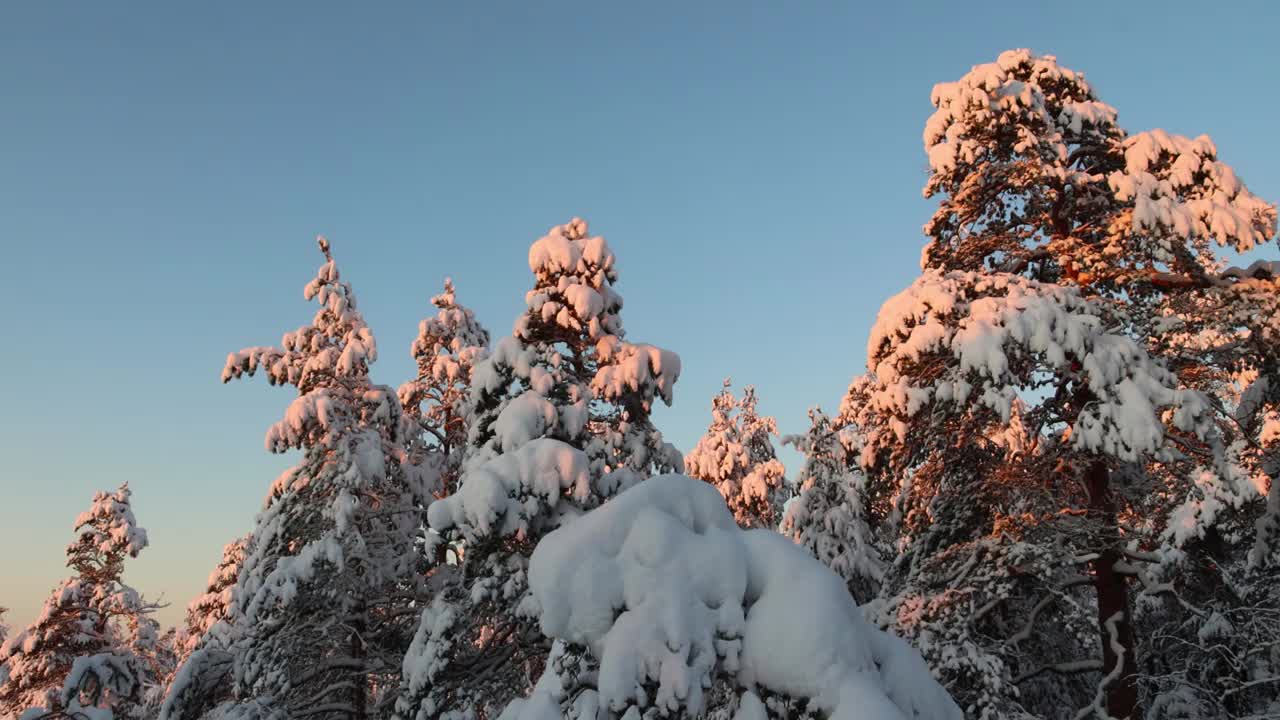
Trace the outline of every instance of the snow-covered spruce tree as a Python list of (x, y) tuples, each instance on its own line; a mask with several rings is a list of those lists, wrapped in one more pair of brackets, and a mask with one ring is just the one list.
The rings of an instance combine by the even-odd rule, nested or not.
[(722, 390), (712, 400), (712, 421), (707, 431), (694, 448), (685, 458), (685, 471), (690, 476), (712, 484), (722, 495), (741, 526), (745, 528), (765, 527), (776, 528), (781, 518), (781, 509), (785, 499), (785, 469), (777, 458), (773, 440), (778, 434), (775, 418), (759, 415), (756, 410), (757, 400), (754, 386), (746, 386), (742, 398), (735, 398), (731, 390), (731, 381), (726, 378)]
[(121, 580), (125, 559), (135, 557), (148, 545), (146, 531), (137, 525), (130, 504), (131, 493), (126, 483), (113, 493), (97, 492), (89, 509), (75, 520), (75, 539), (67, 548), (67, 564), (76, 574), (53, 591), (32, 625), (8, 638), (0, 649), (0, 666), (7, 671), (0, 675), (0, 718), (77, 716), (80, 712), (104, 720), (142, 717), (140, 705), (145, 684), (153, 679), (147, 656), (153, 652), (157, 625), (149, 616), (155, 608)]
[[(408, 453), (407, 472), (416, 472), (422, 477), (415, 485), (430, 489), (434, 498), (456, 493), (468, 434), (466, 406), (473, 368), (488, 355), (490, 337), (469, 308), (458, 304), (452, 279), (446, 279), (443, 292), (430, 300), (438, 310), (436, 314), (421, 321), (418, 335), (410, 349), (418, 369), (417, 378), (401, 385), (398, 392), (406, 420), (411, 424), (406, 443)], [(424, 497), (420, 502), (425, 508), (432, 498)]]
[[(1042, 281), (1077, 285), (1083, 295), (1100, 295), (1124, 306), (1114, 317), (1115, 331), (1152, 344), (1166, 329), (1171, 295), (1217, 287), (1220, 262), (1213, 254), (1213, 244), (1244, 252), (1265, 242), (1275, 234), (1275, 208), (1252, 195), (1218, 157), (1208, 138), (1186, 139), (1158, 131), (1129, 135), (1117, 125), (1115, 109), (1100, 102), (1082, 76), (1061, 66), (1051, 57), (1020, 50), (1003, 53), (995, 63), (977, 66), (957, 82), (938, 85), (932, 94), (937, 111), (929, 120), (924, 137), (931, 167), (925, 195), (939, 198), (939, 209), (924, 229), (931, 239), (921, 259), (927, 269), (1011, 272)], [(1138, 532), (1162, 526), (1146, 499), (1198, 493), (1189, 479), (1203, 474), (1162, 472), (1172, 460), (1123, 468), (1086, 464), (1092, 517), (1101, 522), (1094, 537), (1109, 536), (1116, 541), (1110, 549), (1099, 547), (1092, 564), (1104, 673), (1109, 676), (1115, 661), (1104, 620), (1120, 611), (1130, 621), (1128, 577), (1146, 578), (1116, 546), (1121, 540), (1145, 542)], [(1137, 674), (1121, 673), (1107, 688), (1107, 706), (1112, 715), (1132, 718), (1138, 711)], [(1219, 444), (1199, 444), (1216, 483), (1231, 486), (1230, 459)], [(1180, 365), (1161, 353), (1180, 385), (1194, 386), (1195, 365)], [(1121, 653), (1133, 657), (1136, 640), (1120, 626)], [(1168, 584), (1139, 582), (1145, 591), (1164, 592)], [(1080, 403), (1097, 401), (1085, 394)]]
[(835, 425), (818, 407), (809, 411), (811, 427), (804, 435), (785, 437), (784, 442), (792, 445), (806, 457), (797, 480), (799, 495), (788, 507), (782, 523), (783, 532), (809, 551), (844, 580), (852, 597), (860, 604), (868, 602), (877, 595), (885, 570), (885, 552), (872, 526), (873, 521), (867, 479), (861, 468), (862, 439), (856, 427)]
[[(419, 524), (415, 499), (401, 471), (403, 418), (394, 390), (371, 382), (368, 368), (377, 356), (374, 338), (358, 309), (350, 284), (342, 282), (325, 238), (318, 239), (326, 260), (303, 293), (320, 306), (311, 323), (284, 335), (280, 348), (256, 347), (229, 354), (222, 377), (225, 382), (262, 371), (272, 385), (291, 385), (299, 392), (282, 419), (267, 431), (266, 447), (273, 452), (302, 449), (301, 461), (274, 481), (247, 546), (227, 617), (205, 636), (225, 622), (231, 637), (192, 653), (178, 673), (162, 712), (164, 719), (293, 717), (349, 719), (384, 716), (398, 686), (401, 655), (412, 629), (413, 604), (420, 600), (424, 559), (413, 547)], [(215, 705), (230, 669), (233, 699)]]
[[(899, 639), (866, 625), (840, 578), (773, 529), (740, 530), (722, 497), (705, 483), (680, 475), (663, 475), (637, 485), (584, 516), (553, 531), (540, 542), (530, 564), (531, 604), (545, 633), (556, 640), (546, 670), (528, 698), (514, 701), (501, 716), (506, 720), (617, 718), (805, 718), (837, 720), (960, 719), (959, 709), (933, 679), (918, 654)], [(713, 697), (707, 689), (731, 688), (727, 697)]]
[(595, 507), (654, 472), (674, 469), (681, 459), (651, 423), (649, 413), (655, 397), (669, 403), (681, 367), (675, 353), (626, 341), (620, 315), (622, 300), (613, 287), (617, 279), (614, 255), (602, 237), (588, 235), (586, 221), (575, 219), (551, 230), (531, 246), (528, 260), (536, 282), (526, 297), (528, 310), (517, 319), (513, 334), (498, 341), (491, 354), (474, 368), (468, 408), (468, 443), (459, 491), (433, 504), (429, 510), (430, 527), (442, 540), (462, 547), (462, 559), (425, 613), (404, 664), (405, 688), (397, 705), (398, 718), (491, 717), (510, 700), (526, 693), (541, 672), (549, 649), (527, 612), (527, 565), (536, 542), (565, 519)]

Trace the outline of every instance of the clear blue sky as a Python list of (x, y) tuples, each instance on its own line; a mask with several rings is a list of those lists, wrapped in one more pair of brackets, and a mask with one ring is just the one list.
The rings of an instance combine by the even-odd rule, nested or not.
[(95, 490), (128, 481), (153, 544), (127, 573), (136, 587), (173, 603), (161, 618), (174, 621), (217, 561), (223, 543), (250, 528), (269, 483), (290, 461), (262, 450), (263, 433), (291, 398), (260, 381), (221, 386), (218, 375), (227, 351), (272, 342), (311, 317), (300, 291), (320, 261), (312, 238), (326, 233), (379, 339), (378, 381), (398, 385), (413, 369), (407, 349), (442, 277), (453, 275), (461, 296), (496, 333), (508, 332), (529, 285), (526, 247), (551, 225), (582, 214), (618, 253), (629, 336), (677, 350), (685, 362), (674, 408), (658, 411), (657, 423), (678, 446), (690, 448), (707, 423), (710, 399), (724, 375), (759, 386), (762, 407), (788, 431), (803, 430), (809, 405), (835, 406), (848, 380), (863, 367), (866, 334), (880, 302), (914, 278), (928, 205), (920, 196), (925, 164), (920, 138), (931, 88), (1012, 47), (1027, 46), (1085, 72), (1129, 128), (1210, 134), (1255, 193), (1280, 200), (1277, 3), (896, 3), (864, 8), (828, 2), (784, 3), (6, 3), (0, 11), (0, 232), (9, 327), (0, 349), (0, 600), (24, 623), (60, 577), (71, 524)]

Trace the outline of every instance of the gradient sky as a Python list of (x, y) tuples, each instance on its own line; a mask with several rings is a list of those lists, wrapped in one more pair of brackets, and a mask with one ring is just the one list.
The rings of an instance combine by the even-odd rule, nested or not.
[(680, 448), (691, 448), (709, 420), (709, 402), (724, 375), (759, 386), (762, 410), (776, 415), (784, 432), (804, 430), (809, 405), (835, 406), (850, 377), (864, 366), (866, 335), (881, 301), (914, 279), (929, 205), (920, 196), (926, 166), (920, 140), (931, 88), (1012, 47), (1031, 47), (1085, 73), (1128, 128), (1210, 135), (1256, 194), (1280, 200), (1280, 143), (1277, 139), (1280, 3), (946, 3), (945, 4), (724, 3), (5, 3), (0, 11), (0, 238), (10, 328), (0, 348), (0, 594), (14, 624), (26, 623), (61, 576), (72, 522), (96, 490), (128, 481), (152, 545), (126, 572), (133, 585), (172, 604), (160, 617), (171, 623), (201, 587), (226, 541), (250, 529), (270, 481), (291, 461), (263, 451), (263, 434), (291, 398), (260, 379), (222, 387), (218, 376), (227, 351), (270, 342), (311, 318), (300, 291), (320, 261), (313, 236), (325, 233), (380, 342), (375, 380), (398, 385), (413, 371), (407, 348), (445, 274), (494, 333), (508, 333), (529, 286), (526, 247), (550, 226), (581, 214), (618, 254), (628, 336), (677, 350), (685, 363), (673, 408), (656, 412), (657, 424)]

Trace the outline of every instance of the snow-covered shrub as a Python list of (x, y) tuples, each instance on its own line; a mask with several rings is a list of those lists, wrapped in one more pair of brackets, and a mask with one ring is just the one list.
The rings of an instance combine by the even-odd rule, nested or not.
[(534, 552), (529, 571), (534, 603), (542, 631), (557, 642), (546, 670), (529, 699), (515, 701), (502, 716), (510, 720), (623, 717), (697, 717), (708, 710), (706, 690), (719, 680), (736, 686), (737, 717), (769, 718), (763, 698), (800, 700), (806, 711), (839, 720), (896, 720), (908, 718), (960, 718), (960, 711), (932, 677), (917, 653), (899, 639), (867, 625), (840, 578), (772, 529), (740, 530), (720, 495), (706, 484), (681, 475), (663, 475), (646, 481), (546, 536)]

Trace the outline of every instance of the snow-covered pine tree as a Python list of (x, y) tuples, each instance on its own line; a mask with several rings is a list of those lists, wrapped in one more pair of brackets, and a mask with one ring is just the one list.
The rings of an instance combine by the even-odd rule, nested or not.
[(398, 685), (402, 651), (411, 632), (413, 604), (420, 600), (425, 559), (413, 548), (419, 524), (415, 499), (401, 471), (403, 417), (394, 390), (371, 382), (368, 366), (377, 358), (374, 337), (358, 309), (350, 284), (342, 281), (325, 238), (318, 239), (325, 261), (303, 294), (320, 305), (311, 323), (284, 335), (281, 347), (253, 347), (229, 355), (222, 376), (225, 382), (262, 371), (272, 385), (291, 385), (299, 392), (282, 419), (267, 431), (266, 447), (273, 452), (302, 449), (302, 460), (273, 483), (246, 550), (225, 624), (231, 629), (229, 642), (196, 651), (180, 669), (161, 716), (175, 720), (202, 717), (218, 699), (219, 679), (234, 664), (233, 700), (213, 707), (212, 718), (308, 717), (350, 720), (384, 715)]
[(157, 625), (149, 616), (155, 608), (122, 580), (124, 561), (137, 556), (148, 544), (146, 531), (136, 524), (130, 501), (131, 492), (125, 483), (115, 493), (97, 492), (89, 509), (75, 520), (75, 539), (67, 548), (67, 565), (76, 573), (52, 592), (32, 625), (8, 638), (0, 649), (0, 666), (7, 670), (0, 679), (0, 717), (11, 718), (92, 712), (94, 718), (141, 718), (140, 705), (145, 684), (152, 680), (147, 654), (153, 650)]
[(588, 235), (586, 222), (576, 218), (534, 242), (528, 254), (536, 284), (526, 295), (527, 309), (516, 321), (513, 334), (498, 341), (491, 354), (474, 368), (468, 408), (469, 437), (460, 491), (431, 505), (429, 517), (432, 530), (464, 550), (461, 565), (421, 619), (418, 632), (404, 662), (405, 687), (397, 706), (398, 717), (418, 720), (471, 713), (488, 718), (529, 689), (542, 671), (549, 646), (526, 611), (528, 561), (538, 540), (565, 519), (595, 507), (649, 475), (677, 467), (681, 458), (653, 426), (648, 413), (656, 397), (669, 404), (681, 366), (675, 353), (626, 341), (620, 315), (622, 297), (612, 288), (617, 279), (616, 259), (603, 237)]
[(685, 471), (690, 476), (712, 484), (722, 495), (740, 525), (745, 528), (763, 527), (776, 528), (781, 518), (781, 508), (786, 499), (785, 469), (777, 457), (773, 440), (778, 434), (774, 417), (758, 415), (757, 398), (754, 386), (744, 387), (742, 399), (736, 398), (731, 391), (731, 380), (726, 378), (722, 390), (712, 400), (712, 421), (707, 431), (689, 454), (685, 456)]
[[(925, 195), (939, 198), (939, 208), (925, 229), (929, 239), (921, 264), (936, 271), (1012, 273), (1047, 283), (1076, 285), (1083, 296), (1099, 296), (1124, 308), (1108, 315), (1111, 332), (1149, 344), (1167, 329), (1168, 304), (1173, 293), (1217, 287), (1220, 262), (1213, 254), (1214, 244), (1245, 252), (1275, 236), (1275, 208), (1247, 192), (1207, 138), (1187, 139), (1155, 131), (1130, 136), (1116, 124), (1116, 110), (1100, 102), (1082, 75), (1060, 66), (1054, 58), (1019, 50), (1003, 53), (995, 63), (975, 67), (959, 81), (936, 86), (932, 97), (937, 110), (926, 125), (924, 138), (931, 168)], [(1177, 434), (1177, 449), (1152, 463), (1135, 457), (1118, 464), (1044, 453), (1046, 432), (1072, 423), (1045, 415), (1039, 402), (1026, 416), (1035, 457), (1062, 461), (1044, 464), (1026, 479), (1039, 483), (1066, 468), (1087, 487), (1091, 568), (1108, 712), (1124, 719), (1138, 715), (1138, 673), (1117, 671), (1121, 656), (1134, 658), (1137, 642), (1128, 628), (1132, 620), (1129, 579), (1137, 576), (1144, 591), (1163, 592), (1164, 584), (1147, 585), (1146, 574), (1133, 569), (1140, 562), (1118, 545), (1122, 536), (1143, 545), (1157, 541), (1149, 530), (1163, 525), (1148, 502), (1192, 492), (1194, 473), (1165, 473), (1171, 462), (1187, 463), (1187, 447), (1197, 446), (1219, 485), (1230, 486), (1235, 473), (1220, 444)], [(1175, 374), (1170, 387), (1195, 386), (1193, 370), (1164, 358)], [(1092, 383), (1077, 389), (1077, 409), (1101, 404)], [(1060, 383), (1038, 384), (1044, 392), (1061, 395), (1069, 389)], [(1069, 499), (1054, 497), (1050, 505), (1071, 508)], [(1106, 620), (1119, 616), (1114, 637)], [(1132, 445), (1127, 439), (1118, 447), (1127, 454)]]
[(855, 426), (838, 426), (817, 407), (809, 411), (811, 426), (803, 436), (788, 436), (782, 440), (804, 454), (804, 463), (796, 482), (800, 494), (788, 506), (782, 524), (782, 531), (806, 549), (844, 580), (852, 597), (860, 604), (868, 602), (876, 596), (884, 576), (886, 553), (873, 528), (873, 519), (867, 479), (861, 468), (862, 438)]
[[(468, 432), (465, 402), (468, 397), (473, 369), (489, 354), (490, 334), (476, 319), (472, 310), (457, 303), (453, 280), (446, 278), (443, 291), (430, 300), (439, 311), (420, 322), (418, 335), (410, 347), (417, 366), (417, 378), (401, 385), (398, 392), (406, 419), (412, 424), (407, 441), (409, 467), (418, 468), (427, 480), (419, 483), (423, 486), (434, 486), (433, 495), (441, 497), (456, 493)], [(431, 498), (424, 498), (423, 505), (428, 505)]]
[[(188, 604), (185, 619), (185, 626), (180, 638), (179, 649), (180, 659), (185, 659), (201, 645), (214, 639), (209, 635), (212, 628), (227, 617), (233, 601), (233, 593), (252, 535), (245, 535), (225, 545), (219, 562), (208, 578), (204, 592)], [(229, 628), (223, 627), (213, 633), (218, 637), (229, 633)]]
[[(875, 379), (862, 404), (863, 412), (888, 418), (896, 446), (869, 475), (896, 486), (902, 557), (894, 563), (879, 610), (883, 621), (935, 646), (921, 648), (939, 671), (952, 677), (949, 687), (971, 714), (980, 717), (1014, 717), (1033, 709), (1020, 702), (1017, 682), (1030, 682), (1045, 674), (1103, 670), (1108, 685), (1134, 669), (1127, 608), (1113, 610), (1097, 622), (1112, 647), (1130, 648), (1112, 656), (1106, 668), (1089, 656), (1067, 655), (1077, 643), (1060, 645), (1044, 658), (1016, 653), (1021, 623), (1034, 623), (1061, 590), (1075, 587), (1070, 557), (1093, 562), (1117, 541), (1106, 529), (1114, 526), (1115, 509), (1098, 503), (1098, 473), (1148, 459), (1168, 460), (1177, 453), (1169, 441), (1170, 432), (1203, 437), (1213, 433), (1208, 401), (1202, 394), (1184, 389), (1133, 340), (1116, 332), (1110, 304), (1082, 297), (1075, 289), (996, 272), (972, 273), (929, 270), (912, 287), (885, 303), (870, 338), (868, 365)], [(1053, 697), (1060, 708), (1070, 697)]]

